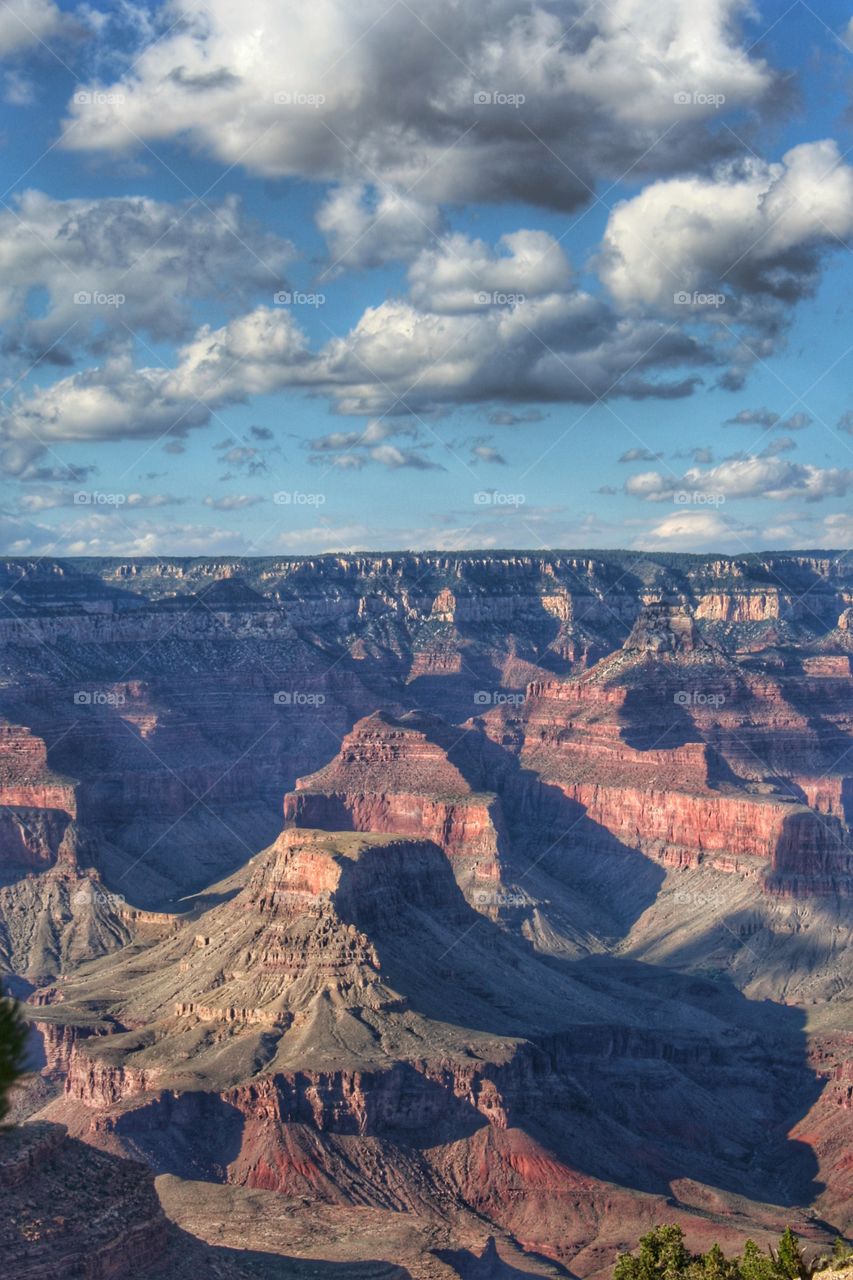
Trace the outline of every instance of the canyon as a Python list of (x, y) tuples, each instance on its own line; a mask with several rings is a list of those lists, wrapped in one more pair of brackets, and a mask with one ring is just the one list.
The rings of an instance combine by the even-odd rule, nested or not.
[[(609, 1276), (614, 1257), (657, 1221), (679, 1221), (693, 1249), (770, 1242), (790, 1223), (812, 1250), (853, 1232), (853, 571), (841, 554), (823, 551), (739, 557), (574, 551), (392, 554), (295, 558), (0, 560), (0, 976), (31, 1022), (33, 1071), (15, 1106), (35, 1156), (10, 1158), (8, 1182), (46, 1197), (65, 1163), (116, 1183), (115, 1215), (128, 1247), (159, 1251), (170, 1274), (385, 1277)], [(60, 1275), (74, 1248), (70, 1209), (61, 1233), (43, 1226), (19, 1276)], [(122, 1274), (114, 1237), (105, 1231), (99, 1279)]]

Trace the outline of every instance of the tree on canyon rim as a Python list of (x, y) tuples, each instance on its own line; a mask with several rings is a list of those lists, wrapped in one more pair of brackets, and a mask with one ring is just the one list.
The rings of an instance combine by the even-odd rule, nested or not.
[(18, 1006), (14, 1000), (4, 997), (0, 988), (0, 1122), (3, 1121), (9, 1110), (9, 1091), (24, 1072), (25, 1048), (27, 1028)]

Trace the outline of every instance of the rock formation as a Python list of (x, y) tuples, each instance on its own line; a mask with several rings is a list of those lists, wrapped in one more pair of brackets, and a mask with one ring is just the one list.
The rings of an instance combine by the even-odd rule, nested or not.
[[(297, 1254), (399, 1280), (496, 1273), (605, 1275), (615, 1253), (660, 1219), (680, 1220), (694, 1248), (776, 1237), (788, 1221), (813, 1242), (853, 1230), (851, 1064), (853, 957), (853, 684), (850, 617), (853, 576), (842, 559), (818, 553), (725, 558), (612, 553), (389, 555), (256, 560), (7, 561), (0, 568), (9, 611), (0, 624), (0, 965), (27, 1003), (38, 1070), (22, 1109), (69, 1131), (61, 1142), (100, 1160), (144, 1160), (155, 1172), (168, 1216), (193, 1234), (197, 1274), (239, 1275), (246, 1248), (252, 1276)], [(160, 1230), (142, 1191), (129, 1216), (143, 1229)]]

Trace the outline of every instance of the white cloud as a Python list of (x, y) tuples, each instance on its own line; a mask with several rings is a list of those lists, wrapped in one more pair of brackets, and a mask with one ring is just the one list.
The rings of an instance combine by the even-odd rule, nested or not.
[[(69, 507), (77, 507), (88, 504), (80, 501), (80, 494), (88, 496), (89, 491), (79, 488), (75, 490), (46, 490), (25, 494), (18, 505), (21, 512), (30, 515), (34, 515), (46, 510)], [(153, 509), (176, 505), (183, 505), (189, 499), (169, 494), (142, 494), (138, 492), (120, 493), (120, 503), (115, 503), (126, 510)]]
[(30, 106), (35, 100), (35, 88), (28, 76), (17, 70), (6, 71), (3, 77), (3, 99), (7, 104), (17, 106)]
[(663, 455), (663, 451), (653, 451), (646, 447), (632, 447), (621, 454), (617, 460), (620, 463), (632, 463), (640, 461), (646, 461), (651, 462), (660, 459)]
[(849, 513), (836, 513), (826, 517), (823, 523), (824, 545), (834, 548), (844, 549), (853, 548), (853, 516)]
[[(35, 358), (51, 347), (50, 360), (67, 364), (69, 351), (107, 329), (124, 339), (129, 331), (143, 331), (159, 339), (178, 339), (188, 335), (191, 299), (219, 297), (230, 304), (262, 289), (271, 301), (294, 250), (289, 242), (255, 227), (242, 213), (239, 202), (232, 197), (208, 209), (187, 204), (171, 204), (141, 197), (59, 200), (30, 189), (15, 199), (10, 210), (0, 210), (0, 312), (6, 350)], [(46, 303), (32, 311), (33, 290), (44, 290)]]
[(260, 308), (217, 329), (204, 326), (189, 343), (180, 348), (174, 369), (136, 368), (128, 351), (110, 358), (104, 365), (77, 373), (18, 398), (0, 422), (3, 463), (12, 474), (26, 473), (43, 449), (59, 442), (157, 438), (169, 432), (180, 438), (193, 428), (205, 425), (217, 407), (300, 382), (300, 369), (307, 361), (303, 335), (288, 311)]
[(573, 282), (567, 261), (555, 239), (546, 233), (524, 230), (502, 237), (497, 254), (480, 241), (454, 234), (436, 248), (423, 251), (409, 269), (410, 295), (367, 308), (348, 335), (331, 340), (319, 355), (314, 373), (344, 413), (377, 414), (407, 408), (422, 414), (442, 405), (490, 400), (588, 403), (601, 396), (672, 397), (689, 394), (696, 381), (683, 368), (710, 362), (715, 358), (695, 340), (656, 320), (620, 317)]
[(760, 497), (784, 501), (795, 498), (816, 502), (829, 497), (843, 497), (853, 485), (853, 468), (820, 468), (812, 464), (799, 463), (777, 456), (749, 456), (724, 461), (706, 470), (696, 467), (688, 469), (682, 476), (665, 475), (657, 471), (644, 472), (630, 477), (624, 487), (627, 494), (655, 502), (672, 500), (674, 495), (695, 493), (709, 497), (719, 496), (727, 500)]
[[(386, 0), (332, 0), (308, 5), (292, 0), (175, 0), (168, 15), (174, 26), (138, 52), (128, 75), (114, 84), (91, 86), (93, 101), (72, 103), (69, 147), (127, 150), (140, 138), (153, 145), (168, 138), (184, 138), (223, 161), (269, 177), (297, 176), (350, 183), (374, 181), (427, 202), (520, 199), (567, 208), (585, 201), (602, 172), (617, 177), (632, 165), (645, 172), (671, 172), (705, 154), (718, 154), (725, 143), (704, 127), (716, 115), (720, 94), (732, 108), (759, 102), (775, 83), (767, 64), (740, 46), (736, 29), (747, 0), (707, 0), (687, 7), (682, 0), (659, 0), (652, 14), (644, 0), (613, 0), (605, 6), (570, 0), (559, 6), (496, 0), (461, 11), (456, 0), (421, 0), (414, 14), (407, 5), (388, 5)], [(500, 95), (523, 95), (525, 102), (501, 101)], [(556, 163), (548, 146), (565, 160)]]
[(192, 398), (178, 401), (170, 397), (166, 386), (167, 374), (161, 370), (135, 368), (128, 355), (110, 360), (105, 366), (71, 375), (45, 388), (37, 388), (27, 397), (19, 399), (2, 422), (2, 436), (9, 446), (4, 452), (4, 463), (10, 471), (18, 470), (42, 447), (58, 442), (115, 440), (125, 438), (155, 438), (174, 428), (180, 436), (209, 420), (209, 410)]
[(378, 191), (361, 182), (332, 189), (318, 210), (316, 220), (328, 243), (330, 259), (329, 274), (345, 267), (357, 269), (375, 267), (393, 260), (409, 261), (421, 249), (432, 241), (443, 228), (443, 220), (436, 205), (422, 202), (389, 189)]
[(223, 404), (254, 395), (262, 395), (300, 382), (300, 369), (309, 383), (315, 380), (305, 337), (289, 310), (259, 307), (219, 328), (203, 326), (189, 343), (180, 348), (175, 369), (164, 378), (163, 395), (181, 401), (201, 398), (212, 404)]
[[(178, 438), (206, 422), (219, 407), (291, 387), (326, 394), (338, 412), (351, 415), (422, 415), (453, 404), (488, 401), (588, 403), (605, 396), (673, 398), (691, 393), (697, 378), (689, 369), (714, 358), (693, 339), (651, 319), (621, 318), (574, 284), (565, 258), (552, 236), (539, 232), (521, 231), (503, 237), (497, 254), (479, 242), (455, 235), (440, 251), (425, 250), (410, 268), (412, 295), (367, 308), (349, 333), (312, 352), (291, 308), (261, 306), (218, 327), (204, 326), (177, 350), (174, 368), (133, 367), (129, 348), (111, 355), (100, 367), (83, 370), (19, 396), (0, 422), (6, 467), (21, 474), (31, 467), (41, 448), (57, 441), (148, 439), (169, 433)], [(374, 445), (370, 459), (390, 467), (431, 467), (421, 451), (385, 446), (386, 433), (361, 443)], [(475, 282), (490, 285), (482, 297), (469, 298), (464, 282), (470, 268)], [(516, 289), (526, 278), (529, 296)]]
[(753, 159), (719, 168), (713, 176), (690, 175), (653, 183), (636, 196), (617, 205), (609, 218), (599, 262), (602, 278), (621, 305), (630, 308), (654, 307), (686, 320), (697, 317), (741, 320), (771, 333), (783, 323), (788, 306), (813, 291), (823, 250), (844, 243), (853, 231), (853, 168), (845, 164), (835, 141), (826, 140), (793, 147), (777, 165)]
[[(423, 434), (413, 420), (399, 420), (389, 417), (382, 419), (371, 419), (361, 431), (336, 431), (307, 441), (311, 462), (318, 466), (347, 470), (359, 470), (371, 461), (392, 470), (407, 468), (418, 470), (443, 470), (441, 466), (429, 457), (420, 441)], [(403, 448), (391, 442), (391, 437), (406, 436), (416, 443), (414, 448)]]
[(472, 460), (476, 461), (505, 466), (509, 465), (506, 459), (495, 446), (484, 442), (471, 444)]
[(57, 5), (50, 0), (4, 0), (0, 10), (0, 57), (5, 57), (25, 49), (35, 47), (60, 31), (63, 24), (63, 16)]
[(648, 550), (665, 549), (681, 551), (696, 550), (726, 549), (742, 551), (753, 548), (758, 531), (752, 526), (737, 524), (715, 512), (705, 511), (678, 511), (666, 517), (635, 538), (633, 544), (636, 548)]
[(474, 313), (501, 300), (532, 299), (568, 293), (572, 283), (570, 265), (563, 250), (554, 237), (545, 231), (521, 230), (501, 236), (498, 253), (480, 239), (472, 240), (460, 233), (447, 236), (438, 244), (423, 251), (412, 264), (408, 273), (411, 300), (419, 307), (439, 314)]

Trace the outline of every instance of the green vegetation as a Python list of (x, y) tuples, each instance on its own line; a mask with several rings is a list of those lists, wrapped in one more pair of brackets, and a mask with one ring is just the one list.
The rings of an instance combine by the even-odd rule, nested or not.
[(728, 1259), (717, 1243), (706, 1254), (692, 1254), (685, 1246), (682, 1229), (675, 1224), (659, 1226), (640, 1239), (638, 1252), (619, 1255), (615, 1265), (613, 1280), (808, 1280), (824, 1269), (850, 1267), (853, 1278), (853, 1250), (839, 1239), (831, 1257), (823, 1256), (809, 1263), (804, 1258), (798, 1238), (789, 1226), (781, 1237), (775, 1249), (764, 1251), (752, 1240), (747, 1241), (741, 1254)]
[(5, 1118), (9, 1109), (8, 1095), (11, 1088), (24, 1072), (25, 1052), (25, 1045), (27, 1030), (26, 1024), (15, 1001), (3, 997), (0, 989), (0, 1123)]

